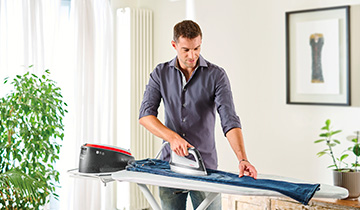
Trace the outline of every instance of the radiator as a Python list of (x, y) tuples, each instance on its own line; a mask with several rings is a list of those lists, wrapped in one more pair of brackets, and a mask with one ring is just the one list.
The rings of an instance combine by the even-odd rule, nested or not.
[[(116, 23), (117, 33), (117, 51), (116, 49), (117, 57), (116, 61), (117, 71), (117, 91), (118, 89), (117, 100), (117, 104), (126, 104), (127, 108), (118, 111), (117, 116), (121, 119), (126, 119), (126, 123), (121, 123), (121, 127), (118, 126), (118, 140), (130, 139), (129, 146), (135, 159), (152, 158), (155, 156), (154, 149), (153, 135), (144, 128), (138, 124), (139, 109), (142, 101), (145, 88), (149, 78), (149, 75), (153, 68), (153, 16), (151, 10), (127, 8), (121, 8), (117, 10), (117, 19)], [(129, 194), (130, 206), (130, 210), (147, 209), (151, 207), (136, 184), (130, 184)], [(154, 192), (154, 187), (150, 186), (150, 191)], [(127, 135), (121, 135), (124, 131)], [(119, 144), (124, 146), (124, 143)], [(129, 85), (131, 87), (125, 87)]]

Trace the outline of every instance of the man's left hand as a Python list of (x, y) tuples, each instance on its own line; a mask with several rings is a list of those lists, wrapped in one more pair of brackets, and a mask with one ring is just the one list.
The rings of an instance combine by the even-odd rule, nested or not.
[(243, 177), (244, 175), (252, 177), (255, 179), (257, 178), (257, 171), (253, 165), (249, 162), (244, 160), (239, 163), (239, 177)]

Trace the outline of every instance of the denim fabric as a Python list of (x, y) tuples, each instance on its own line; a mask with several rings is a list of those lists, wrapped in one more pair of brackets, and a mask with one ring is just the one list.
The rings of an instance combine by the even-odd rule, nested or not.
[(320, 189), (320, 184), (313, 184), (295, 183), (275, 180), (267, 179), (254, 179), (248, 176), (244, 176), (240, 178), (237, 174), (230, 173), (217, 170), (207, 169), (208, 176), (196, 176), (186, 175), (178, 173), (172, 172), (170, 169), (169, 162), (157, 159), (143, 159), (145, 160), (140, 160), (129, 163), (126, 169), (129, 171), (135, 171), (144, 172), (161, 175), (173, 177), (190, 179), (195, 180), (208, 182), (225, 184), (237, 186), (261, 189), (272, 190), (294, 199), (300, 202), (306, 206), (310, 200), (313, 196), (316, 191)]
[[(161, 204), (162, 210), (185, 210), (187, 201), (188, 195), (190, 196), (193, 207), (193, 209), (196, 209), (206, 197), (208, 193), (199, 191), (187, 191), (183, 189), (178, 189), (162, 187), (159, 187), (159, 195), (161, 200)], [(221, 210), (221, 194), (219, 194), (207, 209), (208, 210)]]

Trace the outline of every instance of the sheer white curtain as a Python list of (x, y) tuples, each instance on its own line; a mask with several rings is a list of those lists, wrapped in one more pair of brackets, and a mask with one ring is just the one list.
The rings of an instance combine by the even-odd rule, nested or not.
[[(57, 61), (53, 59), (56, 42), (58, 35), (59, 16), (60, 0), (47, 1), (47, 0), (28, 1), (22, 0), (0, 0), (0, 76), (1, 84), (4, 77), (12, 77), (17, 74), (22, 74), (26, 72), (29, 65), (35, 65), (31, 70), (32, 73), (43, 73), (45, 69), (49, 69), (55, 71)], [(9, 91), (9, 87), (3, 85), (0, 89), (0, 97)]]
[[(74, 139), (71, 139), (71, 149), (76, 148), (74, 155), (69, 161), (78, 161), (81, 145), (85, 143), (92, 143), (113, 144), (114, 140), (113, 129), (114, 131), (113, 120), (114, 111), (113, 100), (113, 77), (113, 18), (111, 8), (108, 0), (77, 0), (71, 2), (70, 20), (74, 25), (74, 41), (75, 87), (74, 110), (76, 115), (75, 120)], [(68, 197), (68, 206), (60, 209), (89, 210), (111, 209), (114, 205), (113, 200), (113, 183), (109, 183), (106, 187), (96, 179), (96, 181), (81, 179), (73, 179), (69, 181), (67, 193)]]
[(113, 17), (108, 0), (77, 0), (71, 1), (70, 20), (68, 8), (61, 8), (62, 0), (0, 0), (0, 97), (9, 91), (10, 87), (3, 84), (3, 78), (26, 72), (29, 65), (34, 65), (32, 73), (41, 73), (46, 69), (50, 69), (52, 77), (62, 89), (64, 100), (69, 104), (67, 108), (69, 112), (64, 118), (65, 130), (65, 136), (61, 150), (60, 157), (56, 167), (60, 172), (60, 187), (57, 193), (61, 196), (59, 201), (51, 200), (50, 205), (44, 209), (91, 210), (113, 209), (114, 204), (113, 183), (108, 184), (105, 188), (98, 180), (93, 181), (71, 178), (66, 170), (77, 168), (81, 144), (88, 142), (110, 144), (114, 144), (113, 109), (113, 36)]

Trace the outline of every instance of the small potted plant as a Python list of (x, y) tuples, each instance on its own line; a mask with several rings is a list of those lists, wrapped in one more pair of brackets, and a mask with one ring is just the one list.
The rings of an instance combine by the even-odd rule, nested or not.
[[(325, 121), (325, 126), (321, 128), (324, 132), (319, 135), (322, 139), (317, 140), (313, 143), (319, 143), (323, 142), (326, 143), (327, 148), (317, 153), (318, 156), (329, 155), (332, 160), (332, 165), (328, 166), (328, 168), (334, 168), (333, 171), (334, 185), (343, 187), (349, 190), (349, 194), (348, 199), (357, 199), (360, 195), (360, 172), (358, 169), (359, 165), (358, 159), (360, 155), (360, 151), (359, 132), (355, 132), (358, 135), (349, 137), (349, 139), (352, 143), (352, 145), (342, 152), (340, 156), (336, 158), (334, 154), (334, 147), (340, 144), (340, 141), (334, 138), (333, 136), (343, 131), (339, 130), (333, 130), (330, 126), (331, 121), (329, 119)], [(348, 159), (353, 156), (354, 162), (349, 163), (344, 161)]]

